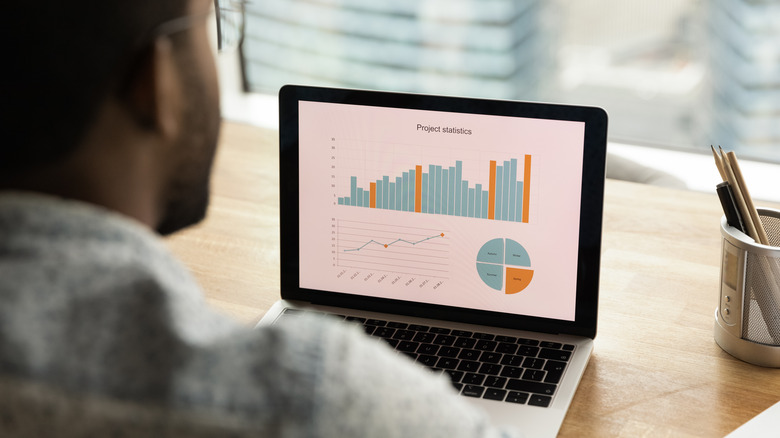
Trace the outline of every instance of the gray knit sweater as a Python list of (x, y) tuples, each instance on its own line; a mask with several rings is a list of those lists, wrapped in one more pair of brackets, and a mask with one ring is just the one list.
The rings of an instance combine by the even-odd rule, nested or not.
[(354, 329), (323, 319), (306, 319), (289, 326), (247, 329), (209, 310), (196, 283), (153, 233), (129, 219), (89, 205), (32, 194), (0, 193), (0, 436), (273, 436), (296, 437), (486, 437), (511, 436), (490, 427), (485, 417), (452, 392), (445, 378), (437, 378)]

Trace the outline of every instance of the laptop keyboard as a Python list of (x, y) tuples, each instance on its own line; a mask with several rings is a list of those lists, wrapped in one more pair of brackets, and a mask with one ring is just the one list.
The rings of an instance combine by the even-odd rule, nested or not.
[[(437, 373), (446, 373), (450, 378), (454, 387), (464, 396), (543, 407), (550, 407), (569, 360), (575, 349), (575, 345), (467, 331), (375, 319), (338, 315), (353, 323), (361, 324), (369, 335), (383, 339), (395, 349)], [(295, 310), (286, 308), (287, 313)]]

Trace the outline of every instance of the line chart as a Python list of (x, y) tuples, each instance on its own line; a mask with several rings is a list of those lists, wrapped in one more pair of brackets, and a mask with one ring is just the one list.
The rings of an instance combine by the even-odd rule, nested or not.
[(338, 258), (337, 262), (340, 267), (360, 269), (397, 274), (408, 274), (448, 279), (450, 267), (450, 245), (447, 231), (397, 225), (355, 221), (338, 220)]
[(426, 242), (426, 241), (437, 238), (444, 238), (446, 234), (442, 233), (441, 233), (415, 241), (412, 241), (400, 238), (388, 243), (379, 242), (373, 239), (370, 240), (359, 247), (350, 249), (344, 249), (343, 252), (359, 251), (371, 244), (375, 244), (388, 248), (398, 243), (405, 243), (411, 245), (415, 245)]

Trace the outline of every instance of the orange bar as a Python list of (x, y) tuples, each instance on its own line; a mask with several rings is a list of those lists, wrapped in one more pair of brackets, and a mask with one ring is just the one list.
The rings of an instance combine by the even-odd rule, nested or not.
[(376, 208), (376, 183), (371, 181), (370, 186), (370, 208)]
[(492, 160), (490, 161), (489, 184), (489, 196), (488, 215), (488, 219), (495, 219), (495, 203), (496, 181), (496, 161)]
[(530, 193), (531, 171), (531, 155), (525, 155), (525, 161), (523, 183), (523, 195), (522, 218), (522, 223), (529, 223), (529, 209)]
[(417, 165), (415, 169), (415, 212), (421, 212), (421, 201), (422, 179), (422, 165)]

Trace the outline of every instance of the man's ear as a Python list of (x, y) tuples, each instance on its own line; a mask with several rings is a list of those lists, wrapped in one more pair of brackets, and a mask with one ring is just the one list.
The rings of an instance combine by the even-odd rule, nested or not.
[(131, 72), (132, 77), (128, 78), (125, 100), (131, 113), (138, 123), (146, 129), (157, 130), (165, 136), (175, 136), (179, 129), (179, 120), (178, 116), (181, 103), (180, 85), (177, 80), (178, 72), (172, 44), (169, 38), (164, 35), (155, 39), (139, 57), (135, 68)]

